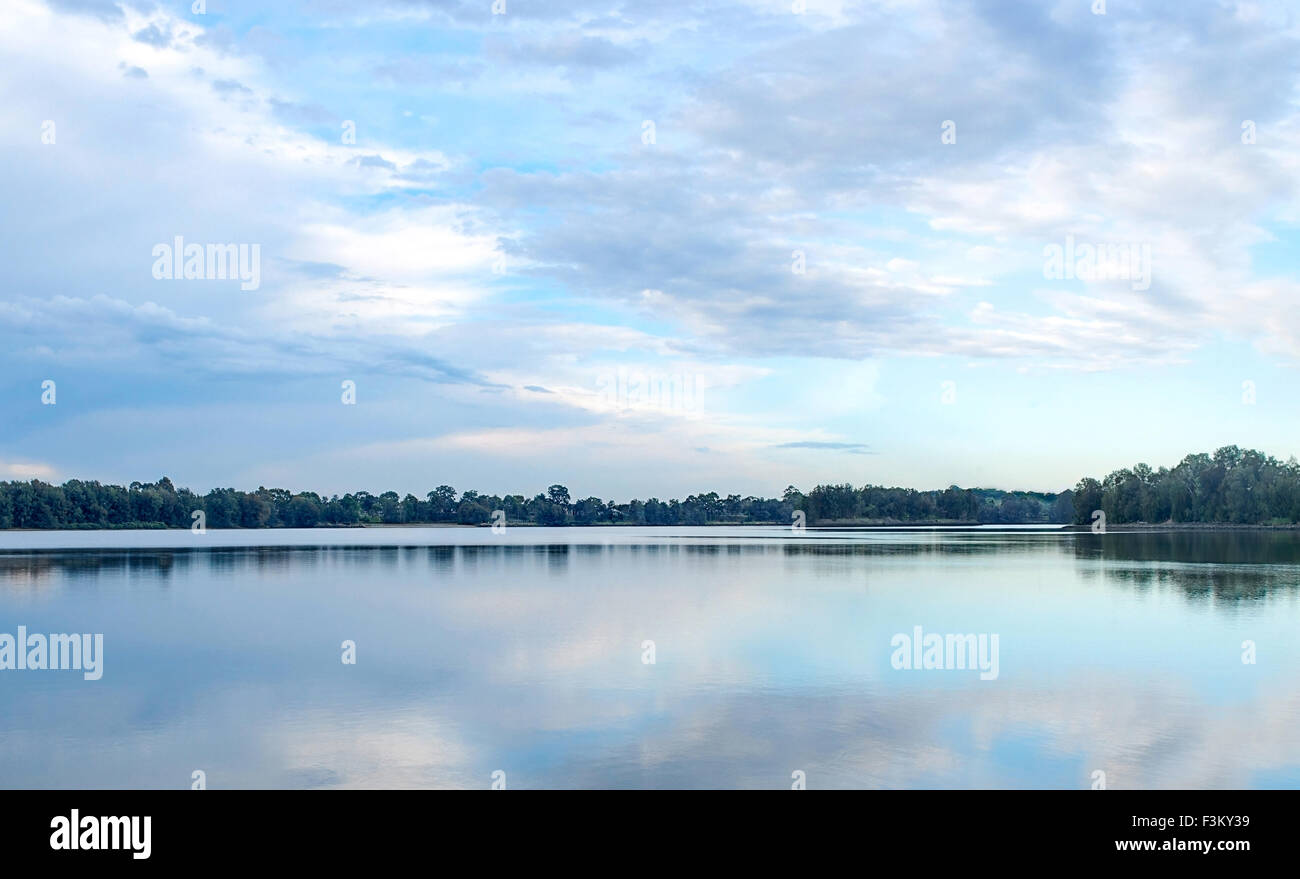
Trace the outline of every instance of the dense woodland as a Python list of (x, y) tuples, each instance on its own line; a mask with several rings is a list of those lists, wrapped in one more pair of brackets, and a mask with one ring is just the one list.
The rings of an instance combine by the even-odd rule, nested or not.
[(224, 487), (199, 495), (168, 480), (122, 486), (75, 480), (57, 486), (40, 481), (0, 482), (0, 528), (189, 528), (200, 509), (209, 528), (312, 527), (322, 525), (435, 524), (488, 524), (494, 510), (503, 510), (508, 524), (565, 525), (620, 525), (790, 524), (794, 511), (803, 510), (808, 524), (863, 523), (1090, 523), (1094, 510), (1104, 510), (1108, 523), (1213, 522), (1247, 524), (1300, 523), (1300, 465), (1293, 459), (1283, 464), (1258, 452), (1231, 446), (1210, 454), (1188, 455), (1176, 468), (1153, 470), (1145, 464), (1113, 472), (1102, 481), (1085, 477), (1072, 492), (1044, 493), (958, 488), (930, 491), (876, 486), (820, 485), (805, 494), (790, 485), (779, 499), (710, 493), (663, 501), (656, 498), (617, 503), (595, 497), (573, 500), (564, 485), (553, 485), (533, 497), (485, 495), (442, 485), (420, 498), (412, 494), (358, 492), (340, 496), (262, 488), (249, 492)]
[(1175, 468), (1154, 470), (1145, 464), (1112, 472), (1103, 479), (1083, 478), (1074, 489), (1075, 522), (1081, 524), (1091, 521), (1092, 511), (1103, 510), (1108, 524), (1149, 523), (1295, 524), (1300, 521), (1300, 465), (1294, 457), (1283, 463), (1258, 451), (1226, 446), (1213, 453), (1188, 454)]
[(486, 495), (442, 485), (420, 498), (389, 491), (378, 495), (364, 492), (326, 497), (315, 493), (262, 488), (252, 492), (220, 488), (199, 496), (165, 478), (153, 484), (134, 483), (126, 487), (74, 480), (58, 486), (39, 481), (0, 483), (0, 528), (35, 528), (190, 527), (194, 510), (202, 510), (210, 528), (311, 527), (319, 525), (436, 524), (489, 524), (494, 510), (503, 510), (510, 524), (563, 525), (633, 524), (637, 525), (790, 524), (794, 510), (803, 510), (809, 523), (840, 521), (929, 522), (1069, 522), (1074, 512), (1067, 492), (1059, 495), (958, 488), (927, 492), (885, 487), (819, 486), (805, 495), (790, 486), (780, 498), (721, 496), (712, 492), (664, 501), (655, 498), (618, 503), (595, 497), (573, 500), (565, 486), (555, 485), (536, 497)]

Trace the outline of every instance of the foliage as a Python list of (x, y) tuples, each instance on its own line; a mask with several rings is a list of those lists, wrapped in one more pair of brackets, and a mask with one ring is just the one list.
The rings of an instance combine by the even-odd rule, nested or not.
[(329, 496), (261, 487), (251, 493), (223, 487), (200, 496), (164, 478), (153, 484), (134, 482), (127, 487), (75, 480), (57, 486), (37, 480), (26, 482), (0, 482), (0, 528), (44, 529), (63, 528), (190, 527), (194, 511), (203, 510), (208, 528), (308, 528), (320, 525), (430, 524), (489, 524), (494, 510), (503, 510), (508, 523), (547, 525), (633, 524), (637, 525), (790, 524), (793, 511), (803, 509), (809, 523), (844, 521), (916, 522), (1068, 522), (1075, 513), (1067, 491), (1060, 495), (951, 487), (940, 492), (875, 486), (821, 485), (805, 495), (791, 485), (779, 499), (708, 492), (665, 501), (655, 498), (619, 504), (593, 496), (573, 501), (566, 486), (557, 484), (529, 499), (522, 495), (483, 495), (471, 490), (462, 494), (443, 484), (421, 498), (389, 491), (375, 496), (368, 492)]
[(1078, 482), (1073, 495), (1075, 524), (1090, 523), (1094, 510), (1103, 510), (1107, 523), (1161, 523), (1288, 524), (1300, 522), (1300, 466), (1294, 457), (1284, 463), (1255, 450), (1243, 450), (1234, 445), (1221, 448), (1212, 454), (1189, 454), (1175, 468), (1153, 470), (1145, 464), (1112, 472), (1101, 481), (1088, 477)]

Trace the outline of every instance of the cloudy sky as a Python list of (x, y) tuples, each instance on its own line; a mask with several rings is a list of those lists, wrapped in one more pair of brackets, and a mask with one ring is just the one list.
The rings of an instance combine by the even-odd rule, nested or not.
[[(167, 3), (7, 0), (0, 9), (0, 228), (7, 271), (0, 293), (0, 478), (172, 479), (185, 486), (426, 492), (436, 485), (533, 494), (553, 482), (612, 499), (709, 491), (768, 494), (823, 481), (1062, 490), (1084, 475), (1238, 443), (1285, 458), (1300, 451), (1297, 244), (1300, 27), (1288, 3), (1171, 0), (1016, 2), (792, 0), (497, 0), (437, 0)], [(257, 288), (233, 278), (158, 279), (155, 253), (176, 241), (258, 246)]]

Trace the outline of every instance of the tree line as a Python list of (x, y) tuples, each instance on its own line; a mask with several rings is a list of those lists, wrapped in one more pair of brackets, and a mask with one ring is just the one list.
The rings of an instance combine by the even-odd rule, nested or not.
[(0, 529), (125, 528), (189, 528), (201, 510), (206, 528), (258, 528), (416, 524), (487, 525), (499, 509), (508, 523), (543, 525), (627, 525), (791, 524), (796, 510), (803, 511), (807, 523), (862, 522), (947, 522), (956, 523), (1069, 522), (1074, 513), (1066, 491), (1059, 495), (952, 487), (940, 492), (876, 486), (822, 485), (805, 494), (790, 485), (779, 499), (701, 492), (683, 500), (635, 499), (623, 504), (592, 497), (574, 500), (565, 486), (557, 484), (530, 498), (523, 495), (492, 495), (440, 485), (421, 499), (412, 494), (358, 492), (333, 496), (260, 487), (252, 492), (220, 487), (200, 496), (165, 477), (154, 483), (133, 482), (127, 487), (73, 479), (57, 486), (40, 480), (0, 482)]
[(819, 485), (805, 493), (790, 485), (779, 498), (702, 493), (665, 501), (655, 498), (618, 503), (593, 497), (574, 500), (565, 486), (557, 484), (534, 496), (485, 494), (441, 485), (420, 498), (412, 494), (358, 492), (333, 496), (261, 487), (252, 492), (220, 487), (201, 495), (168, 480), (124, 486), (74, 479), (57, 486), (40, 480), (0, 482), (0, 529), (121, 528), (190, 528), (197, 510), (210, 528), (258, 528), (416, 524), (487, 525), (499, 509), (508, 523), (543, 525), (652, 525), (791, 524), (795, 511), (802, 511), (808, 524), (896, 523), (1007, 524), (1090, 524), (1095, 510), (1103, 510), (1109, 523), (1198, 522), (1248, 524), (1290, 524), (1300, 522), (1300, 464), (1293, 458), (1283, 463), (1260, 452), (1229, 446), (1210, 454), (1189, 455), (1173, 469), (1152, 470), (1146, 463), (1113, 472), (1101, 480), (1086, 476), (1074, 489), (1056, 493), (950, 488), (930, 491), (885, 486)]
[(1141, 523), (1199, 523), (1287, 525), (1300, 522), (1300, 463), (1293, 457), (1283, 463), (1261, 452), (1232, 445), (1213, 452), (1187, 455), (1176, 467), (1153, 469), (1145, 464), (1114, 471), (1101, 480), (1087, 476), (1078, 483), (1073, 492), (1076, 524), (1088, 524), (1097, 510), (1104, 512), (1108, 524)]

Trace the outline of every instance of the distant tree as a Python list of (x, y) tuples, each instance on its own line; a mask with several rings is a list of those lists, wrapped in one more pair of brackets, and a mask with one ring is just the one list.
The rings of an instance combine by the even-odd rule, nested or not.
[(294, 497), (289, 505), (287, 518), (291, 528), (308, 528), (315, 527), (321, 519), (322, 505), (317, 495), (304, 493)]
[(606, 519), (606, 510), (604, 502), (600, 499), (595, 497), (590, 497), (579, 501), (574, 505), (573, 516), (575, 524), (584, 525), (594, 524)]
[(1074, 522), (1075, 514), (1072, 491), (1067, 489), (1057, 495), (1053, 503), (1049, 520), (1054, 523), (1067, 524)]
[(1090, 477), (1084, 477), (1076, 486), (1073, 492), (1072, 500), (1075, 513), (1074, 520), (1075, 524), (1089, 524), (1092, 520), (1092, 515), (1094, 511), (1102, 508), (1102, 484), (1095, 479)]

